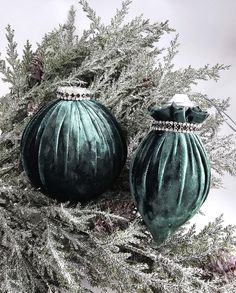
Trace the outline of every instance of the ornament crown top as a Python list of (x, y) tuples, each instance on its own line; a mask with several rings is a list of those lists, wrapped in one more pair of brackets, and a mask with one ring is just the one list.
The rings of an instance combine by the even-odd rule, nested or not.
[(62, 87), (58, 87), (57, 92), (57, 97), (58, 99), (67, 100), (90, 100), (91, 96), (90, 97), (91, 92), (86, 88), (82, 87), (60, 86)]
[(191, 131), (197, 130), (198, 126), (188, 125), (185, 124), (201, 124), (209, 115), (207, 111), (203, 111), (200, 107), (196, 106), (194, 102), (191, 101), (187, 95), (183, 94), (175, 94), (172, 99), (163, 105), (159, 106), (155, 106), (150, 109), (150, 114), (156, 121), (158, 130), (165, 130), (169, 131), (182, 130)]

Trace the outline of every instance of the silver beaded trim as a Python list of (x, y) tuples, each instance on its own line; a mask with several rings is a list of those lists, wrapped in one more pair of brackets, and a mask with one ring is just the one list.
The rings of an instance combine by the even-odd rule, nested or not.
[(201, 126), (201, 124), (186, 123), (181, 122), (167, 121), (156, 121), (153, 125), (154, 130), (164, 131), (175, 132), (184, 132), (182, 133), (191, 132), (189, 133), (194, 132), (200, 130)]
[(89, 94), (76, 94), (76, 95), (72, 93), (72, 94), (57, 92), (57, 97), (58, 99), (67, 100), (90, 100), (91, 98)]
[(76, 87), (59, 87), (57, 91), (57, 97), (58, 99), (67, 100), (90, 100), (91, 98), (90, 93), (86, 88)]

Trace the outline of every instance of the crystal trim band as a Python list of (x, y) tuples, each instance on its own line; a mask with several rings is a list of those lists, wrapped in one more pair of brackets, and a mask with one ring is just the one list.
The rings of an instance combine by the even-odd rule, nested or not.
[(57, 91), (57, 97), (58, 99), (67, 100), (90, 100), (90, 91), (85, 88), (79, 87), (59, 87)]
[(190, 123), (184, 122), (186, 123), (181, 122), (167, 121), (157, 121), (152, 125), (155, 131), (156, 130), (164, 131), (177, 132), (185, 132), (183, 133), (190, 132), (190, 133), (192, 132), (200, 130), (201, 126), (201, 124), (196, 124)]

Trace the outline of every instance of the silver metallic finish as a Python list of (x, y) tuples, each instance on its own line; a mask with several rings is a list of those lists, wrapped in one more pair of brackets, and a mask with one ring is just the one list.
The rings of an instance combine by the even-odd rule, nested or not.
[(201, 124), (190, 123), (184, 122), (164, 121), (155, 121), (155, 122), (152, 126), (153, 130), (165, 131), (174, 132), (183, 132), (183, 133), (199, 131), (201, 127)]
[(80, 87), (68, 87), (64, 86), (66, 87), (59, 87), (57, 91), (57, 98), (59, 99), (72, 101), (75, 100), (89, 100), (91, 99), (90, 95), (90, 91), (88, 89)]

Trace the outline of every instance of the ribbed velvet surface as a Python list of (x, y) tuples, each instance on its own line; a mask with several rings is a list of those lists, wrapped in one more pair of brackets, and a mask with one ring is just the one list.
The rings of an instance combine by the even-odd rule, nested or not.
[[(158, 131), (152, 130), (139, 146), (132, 160), (130, 168), (130, 183), (131, 193), (137, 204), (138, 209), (158, 245), (161, 244), (165, 239), (194, 215), (199, 209), (205, 200), (208, 194), (210, 186), (210, 167), (208, 158), (204, 147), (198, 135), (191, 133), (182, 133)], [(160, 115), (156, 118), (161, 120)], [(188, 109), (182, 109), (183, 112)]]
[(28, 123), (22, 136), (21, 145), (21, 156), (24, 168), (31, 181), (35, 186), (43, 188), (43, 190), (61, 200), (73, 200), (85, 201), (102, 193), (110, 187), (120, 172), (125, 162), (127, 154), (127, 146), (120, 127), (112, 114), (101, 104), (94, 100), (72, 101), (56, 100), (51, 102), (37, 112), (33, 119)]

